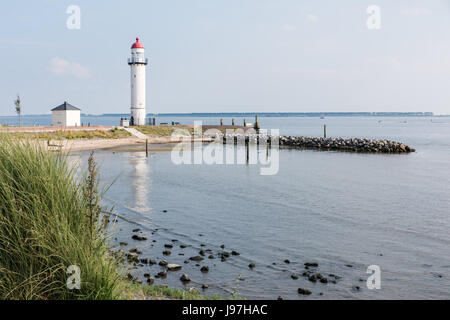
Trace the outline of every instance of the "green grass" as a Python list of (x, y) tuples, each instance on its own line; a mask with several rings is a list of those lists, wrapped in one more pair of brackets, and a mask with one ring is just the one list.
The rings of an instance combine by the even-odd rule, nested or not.
[[(82, 179), (76, 177), (74, 171), (61, 153), (51, 153), (40, 147), (36, 143), (0, 136), (0, 299), (176, 299), (222, 299), (218, 296), (206, 296), (196, 292), (164, 287), (134, 284), (124, 279), (125, 267), (112, 252), (108, 244), (108, 218), (101, 215), (104, 210), (99, 206), (98, 174), (95, 162), (91, 156), (88, 170)], [(69, 290), (66, 283), (69, 276), (66, 272), (70, 264), (80, 267), (81, 289)]]
[(185, 126), (176, 125), (178, 126), (160, 125), (156, 125), (158, 126), (141, 126), (135, 127), (137, 130), (144, 134), (150, 135), (153, 136), (162, 137), (171, 136), (172, 133), (177, 129), (184, 129), (192, 133), (193, 129)]
[(130, 284), (123, 292), (123, 299), (148, 299), (149, 297), (152, 299), (165, 299), (188, 300), (219, 300), (224, 298), (217, 295), (208, 296), (195, 291), (191, 291), (183, 289), (160, 286), (155, 285), (149, 286), (142, 284)]
[(190, 291), (188, 289), (170, 288), (172, 287), (153, 285), (149, 286), (142, 284), (129, 284), (124, 291), (123, 299), (145, 299), (150, 297), (153, 299), (164, 299), (187, 300), (242, 300), (244, 299), (236, 295), (232, 296), (227, 299), (219, 295), (209, 295), (201, 293), (198, 290)]
[[(123, 282), (117, 261), (110, 255), (105, 232), (98, 215), (100, 209), (97, 205), (99, 196), (95, 186), (95, 170), (78, 183), (65, 158), (61, 154), (53, 155), (31, 143), (0, 137), (0, 299), (119, 299)], [(66, 285), (67, 277), (66, 270), (69, 265), (77, 265), (81, 270), (81, 290), (69, 290)], [(89, 190), (90, 186), (95, 189)]]
[(115, 128), (110, 130), (60, 130), (52, 132), (6, 132), (1, 133), (0, 135), (6, 136), (14, 138), (25, 139), (29, 139), (31, 138), (43, 140), (63, 140), (86, 139), (117, 139), (130, 137), (132, 135), (130, 133), (122, 129)]

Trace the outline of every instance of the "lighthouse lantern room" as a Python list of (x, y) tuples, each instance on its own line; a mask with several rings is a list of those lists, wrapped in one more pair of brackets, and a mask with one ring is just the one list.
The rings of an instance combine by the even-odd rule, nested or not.
[(146, 121), (146, 72), (145, 68), (148, 62), (144, 55), (145, 51), (143, 44), (139, 42), (139, 38), (136, 38), (136, 42), (131, 46), (131, 58), (128, 59), (128, 65), (130, 65), (131, 73), (131, 112), (130, 125), (145, 125)]

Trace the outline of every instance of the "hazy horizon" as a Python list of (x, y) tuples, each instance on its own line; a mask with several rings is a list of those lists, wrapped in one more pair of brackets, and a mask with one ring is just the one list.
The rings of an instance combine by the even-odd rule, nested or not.
[[(432, 112), (436, 115), (448, 115), (450, 111), (450, 2), (443, 0), (422, 1), (411, 0), (363, 2), (355, 0), (333, 1), (260, 0), (234, 1), (175, 0), (170, 2), (150, 1), (135, 1), (121, 2), (80, 0), (75, 2), (46, 0), (32, 2), (20, 1), (0, 3), (0, 10), (5, 13), (0, 22), (1, 73), (0, 78), (0, 116), (14, 116), (14, 98), (20, 93), (24, 115), (50, 114), (50, 109), (66, 101), (82, 109), (83, 113), (98, 115), (106, 113), (127, 114), (130, 105), (129, 68), (127, 61), (134, 38), (139, 36), (146, 49), (149, 65), (147, 69), (147, 113), (320, 112)], [(369, 30), (366, 24), (368, 17), (367, 9), (372, 3), (381, 9), (381, 30)], [(73, 4), (81, 8), (81, 29), (67, 29), (67, 7)]]
[[(325, 112), (318, 111), (310, 112), (274, 112), (268, 111), (262, 112), (254, 111), (248, 112), (229, 111), (225, 112), (184, 112), (186, 113), (171, 112), (155, 113), (147, 112), (146, 115), (159, 116), (173, 115), (182, 116), (190, 116), (194, 115), (198, 116), (217, 115), (259, 115), (263, 117), (266, 115), (280, 115), (281, 118), (284, 115), (293, 115), (297, 114), (304, 115), (308, 115), (341, 116), (345, 115), (352, 116), (363, 116), (367, 115), (372, 116), (413, 116), (450, 116), (450, 114), (434, 114), (431, 112), (420, 112), (422, 111), (410, 112), (406, 111), (402, 112), (394, 112), (365, 111), (339, 112), (341, 111)], [(82, 116), (104, 116), (115, 115), (113, 116), (129, 115), (129, 112), (115, 113), (102, 113), (101, 114), (80, 112)], [(36, 114), (22, 114), (21, 117), (46, 116), (51, 116), (51, 112), (46, 113)], [(4, 115), (0, 117), (17, 117), (17, 114), (12, 114), (10, 115)]]

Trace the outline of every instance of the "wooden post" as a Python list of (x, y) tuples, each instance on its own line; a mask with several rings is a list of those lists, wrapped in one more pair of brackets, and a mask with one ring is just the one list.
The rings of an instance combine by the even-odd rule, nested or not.
[(255, 117), (255, 121), (254, 128), (257, 133), (259, 133), (260, 127), (258, 120), (258, 116), (256, 114)]
[(223, 119), (220, 119), (220, 126), (223, 126)]
[(148, 139), (146, 139), (146, 156), (148, 159)]
[(232, 126), (234, 126), (235, 125), (234, 120), (234, 118), (232, 118)]
[(249, 164), (249, 138), (247, 137), (245, 138), (246, 152), (246, 163)]
[(243, 122), (243, 126), (246, 127), (246, 119), (244, 118)]
[(324, 138), (326, 138), (327, 137), (326, 126), (324, 123)]

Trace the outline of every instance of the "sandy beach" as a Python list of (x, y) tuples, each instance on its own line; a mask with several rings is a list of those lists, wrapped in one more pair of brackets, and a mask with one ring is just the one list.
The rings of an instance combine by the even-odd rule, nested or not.
[[(146, 140), (148, 140), (149, 150), (170, 150), (173, 144), (180, 142), (182, 138), (176, 139), (169, 135), (161, 136), (160, 135), (137, 133), (134, 129), (130, 135), (117, 138), (98, 137), (82, 138), (72, 138), (68, 139), (62, 138), (54, 138), (51, 136), (47, 139), (41, 138), (37, 140), (39, 144), (52, 150), (60, 150), (65, 152), (120, 148), (120, 150), (139, 150), (145, 147)], [(91, 127), (68, 127), (64, 128), (54, 127), (0, 127), (0, 133), (10, 133), (16, 135), (21, 133), (30, 135), (32, 138), (35, 134), (37, 138), (39, 134), (62, 132), (64, 134), (72, 133), (91, 132), (95, 134), (97, 132), (110, 132), (115, 128), (119, 130), (129, 130), (128, 128), (107, 126), (93, 126)], [(210, 139), (202, 139), (202, 141), (210, 141)]]
[[(41, 142), (42, 146), (55, 150), (60, 150), (66, 152), (107, 149), (116, 149), (119, 151), (132, 151), (145, 150), (145, 140), (134, 137), (128, 137), (130, 138), (110, 139), (85, 139), (63, 140), (53, 140), (49, 142), (45, 141)], [(153, 151), (170, 150), (175, 144), (180, 142), (182, 140), (175, 140), (171, 137), (154, 137), (148, 136), (149, 150)], [(211, 141), (211, 139), (200, 139), (203, 141)], [(198, 139), (194, 139), (191, 141), (197, 141)]]

